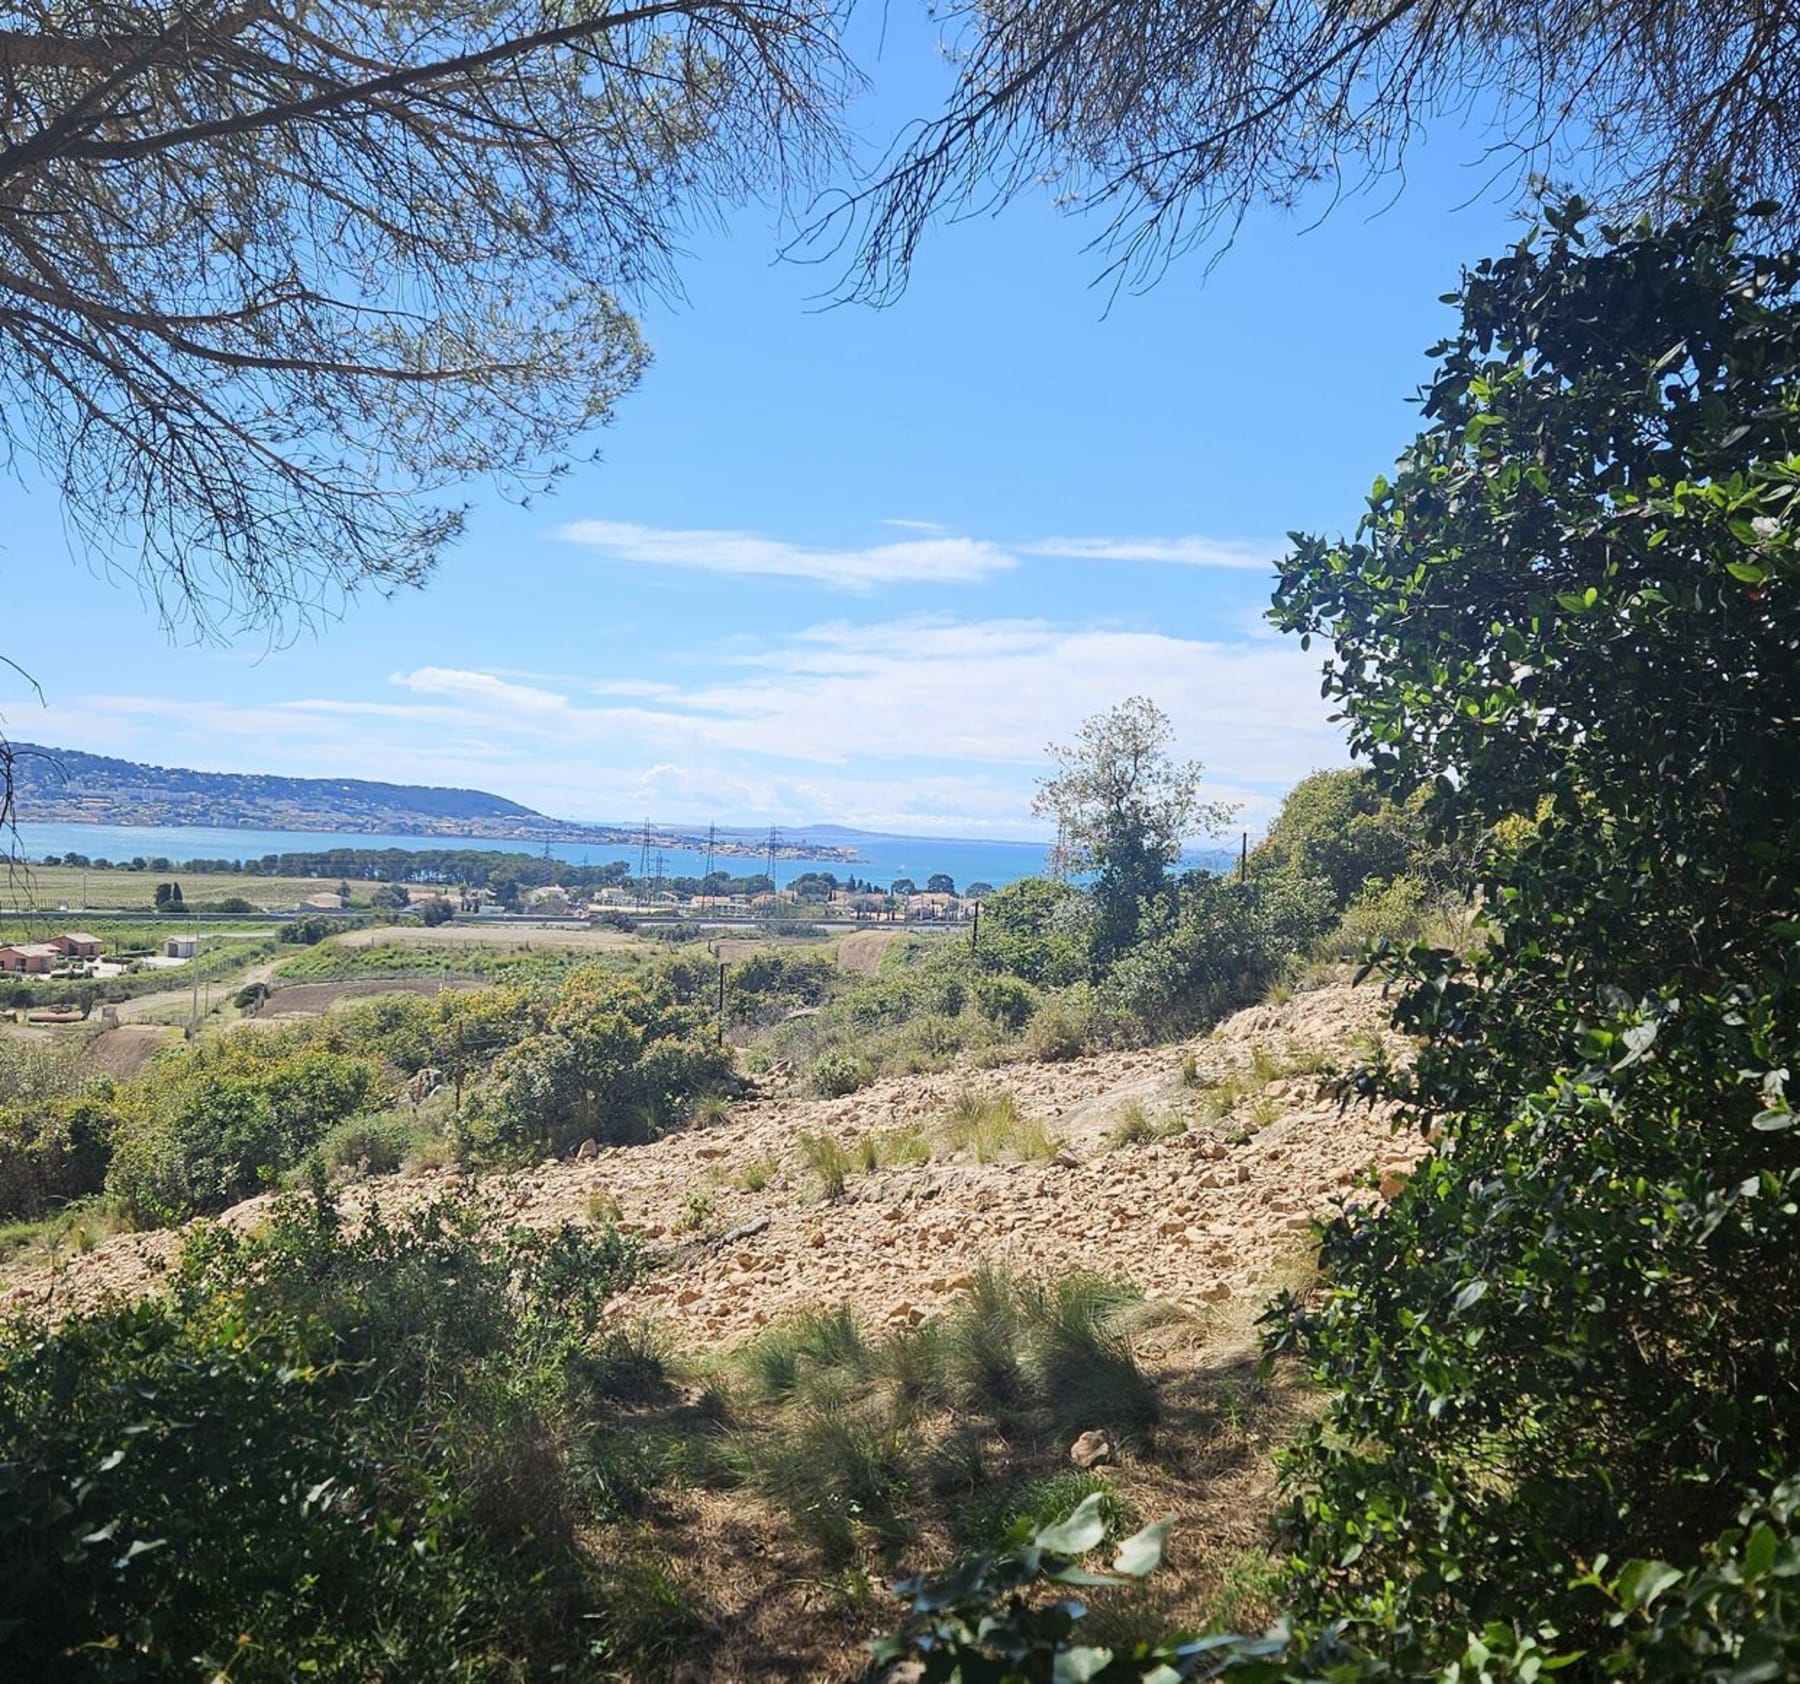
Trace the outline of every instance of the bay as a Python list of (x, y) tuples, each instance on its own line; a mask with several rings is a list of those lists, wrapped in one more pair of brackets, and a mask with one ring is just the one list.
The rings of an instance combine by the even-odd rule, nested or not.
[[(33, 863), (73, 852), (118, 863), (163, 858), (177, 865), (188, 860), (258, 860), (267, 855), (349, 848), (372, 850), (466, 849), (543, 857), (544, 845), (500, 839), (216, 827), (138, 826), (19, 822), (12, 850)], [(829, 871), (840, 879), (852, 875), (885, 886), (897, 878), (908, 877), (921, 887), (935, 873), (949, 874), (959, 889), (980, 881), (996, 887), (1046, 871), (1047, 844), (1032, 842), (900, 836), (834, 831), (819, 840), (854, 845), (860, 857), (853, 862), (777, 858), (773, 876), (780, 885), (810, 871)], [(639, 865), (639, 849), (551, 842), (549, 856), (574, 864), (598, 865), (625, 858), (634, 874)], [(699, 851), (662, 847), (662, 872), (667, 877), (700, 875), (706, 861)], [(741, 875), (763, 870), (766, 862), (761, 856), (716, 854), (715, 867)], [(1230, 852), (1197, 848), (1185, 854), (1183, 864), (1217, 870), (1232, 859)], [(804, 830), (784, 831), (787, 842), (805, 842)]]

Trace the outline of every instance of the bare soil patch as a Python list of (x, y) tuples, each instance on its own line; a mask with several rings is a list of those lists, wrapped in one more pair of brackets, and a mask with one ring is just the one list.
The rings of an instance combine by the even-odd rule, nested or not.
[(484, 985), (478, 978), (429, 976), (425, 977), (363, 978), (340, 981), (274, 984), (269, 999), (254, 1021), (264, 1021), (278, 1017), (318, 1016), (345, 999), (407, 992), (431, 998), (445, 990), (472, 989)]
[(95, 1071), (120, 1080), (136, 1076), (158, 1047), (181, 1039), (179, 1031), (159, 1025), (132, 1023), (105, 1030), (93, 1039), (88, 1052), (88, 1060)]
[(890, 930), (867, 930), (844, 936), (838, 944), (837, 962), (839, 969), (847, 973), (868, 976), (877, 974), (883, 957), (889, 948), (905, 932)]

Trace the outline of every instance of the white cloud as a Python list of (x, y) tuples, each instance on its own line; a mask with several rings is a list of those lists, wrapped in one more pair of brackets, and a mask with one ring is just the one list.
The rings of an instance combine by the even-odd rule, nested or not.
[(1060, 625), (1046, 620), (908, 616), (864, 624), (832, 622), (724, 651), (703, 683), (646, 682), (640, 696), (626, 673), (602, 689), (575, 677), (525, 685), (489, 672), (429, 666), (394, 674), (389, 696), (303, 698), (250, 705), (93, 694), (48, 710), (9, 708), (14, 735), (204, 769), (369, 777), (482, 787), (558, 815), (594, 819), (804, 824), (825, 821), (922, 834), (1036, 836), (1028, 805), (1048, 742), (1068, 740), (1084, 718), (1137, 693), (1153, 697), (1171, 716), (1181, 753), (1203, 760), (1209, 794), (1244, 802), (1247, 826), (1258, 829), (1284, 791), (1314, 767), (1344, 763), (1344, 742), (1318, 695), (1317, 661), (1288, 640), (1199, 640), (1139, 629)]
[(880, 585), (905, 582), (935, 584), (975, 582), (1016, 567), (1016, 558), (1001, 547), (983, 540), (945, 535), (849, 549), (813, 548), (742, 531), (662, 529), (624, 522), (585, 520), (559, 527), (553, 536), (593, 548), (614, 561), (736, 575), (779, 576), (809, 580), (843, 590), (863, 592)]
[(1050, 537), (1019, 544), (1016, 548), (1028, 555), (1068, 559), (1160, 563), (1238, 570), (1270, 571), (1283, 546), (1191, 535), (1172, 537)]
[(570, 707), (566, 696), (541, 688), (516, 684), (491, 673), (426, 666), (410, 672), (393, 673), (390, 682), (420, 694), (441, 696), (477, 707), (532, 714), (563, 713)]
[(881, 524), (900, 529), (939, 534), (944, 533), (949, 530), (944, 524), (936, 521), (891, 517), (882, 520)]

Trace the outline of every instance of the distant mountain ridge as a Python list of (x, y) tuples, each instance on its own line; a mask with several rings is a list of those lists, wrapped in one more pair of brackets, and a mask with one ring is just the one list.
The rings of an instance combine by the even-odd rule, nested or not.
[[(15, 796), (21, 820), (122, 823), (263, 824), (277, 814), (287, 820), (300, 810), (321, 819), (364, 821), (350, 828), (381, 829), (399, 815), (436, 826), (448, 821), (555, 822), (525, 806), (483, 791), (347, 779), (305, 778), (253, 773), (218, 773), (144, 764), (79, 751), (15, 742)], [(155, 809), (155, 819), (125, 817), (121, 810)]]
[[(348, 779), (292, 777), (274, 774), (206, 772), (144, 764), (76, 750), (13, 742), (15, 816), (20, 822), (153, 826), (190, 826), (588, 843), (607, 846), (637, 846), (642, 827), (579, 823), (555, 819), (519, 803), (481, 790)], [(797, 842), (778, 846), (782, 858), (845, 859), (855, 850)], [(654, 834), (661, 845), (706, 845), (704, 835), (658, 825)], [(717, 852), (740, 857), (761, 854), (766, 844), (726, 837), (722, 829)]]

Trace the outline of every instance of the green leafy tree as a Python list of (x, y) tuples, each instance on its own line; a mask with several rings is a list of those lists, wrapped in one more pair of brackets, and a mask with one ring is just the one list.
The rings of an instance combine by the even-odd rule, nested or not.
[(927, 878), (926, 893), (952, 895), (956, 893), (954, 880), (950, 875), (943, 873), (936, 873)]
[[(1474, 1631), (1561, 1654), (1603, 1653), (1619, 1618), (1642, 1619), (1646, 1593), (1737, 1549), (1735, 1523), (1800, 1461), (1800, 1135), (1784, 1089), (1800, 1055), (1800, 785), (1792, 776), (1792, 720), (1800, 714), (1800, 407), (1800, 259), (1754, 243), (1756, 216), (1715, 195), (1675, 224), (1594, 228), (1578, 204), (1546, 212), (1547, 229), (1464, 277), (1460, 323), (1425, 394), (1426, 430), (1375, 489), (1354, 540), (1301, 539), (1284, 568), (1274, 619), (1331, 646), (1325, 681), (1386, 796), (1404, 803), (1420, 788), (1438, 834), (1469, 841), (1509, 818), (1516, 834), (1481, 856), (1482, 942), (1472, 957), (1419, 947), (1396, 961), (1400, 1027), (1422, 1039), (1412, 1070), (1368, 1073), (1440, 1142), (1391, 1209), (1334, 1224), (1323, 1247), (1327, 1290), (1312, 1308), (1289, 1303), (1278, 1342), (1305, 1353), (1333, 1400), (1296, 1467), (1302, 1616), (1410, 1678), (1458, 1664)], [(1633, 1556), (1673, 1564), (1609, 1586), (1588, 1567)], [(1664, 1658), (1701, 1639), (1707, 1593), (1697, 1590)], [(1762, 1662), (1784, 1674), (1779, 1639)]]
[(1281, 871), (1302, 877), (1324, 878), (1339, 910), (1345, 909), (1367, 883), (1415, 873), (1434, 880), (1449, 877), (1449, 861), (1429, 845), (1421, 790), (1402, 804), (1386, 799), (1366, 769), (1350, 768), (1313, 772), (1292, 788), (1250, 863), (1256, 872)]
[(1055, 819), (1059, 832), (1053, 862), (1062, 874), (1092, 874), (1096, 915), (1093, 932), (1093, 955), (1102, 969), (1131, 945), (1136, 936), (1142, 903), (1163, 893), (1186, 837), (1217, 833), (1236, 811), (1230, 804), (1202, 801), (1200, 794), (1202, 767), (1198, 761), (1177, 762), (1170, 752), (1175, 732), (1165, 713), (1148, 698), (1135, 697), (1085, 722), (1074, 744), (1048, 749), (1057, 771), (1040, 781), (1033, 812)]
[(1068, 882), (1047, 878), (1024, 878), (992, 893), (983, 903), (977, 953), (985, 966), (1012, 974), (1038, 987), (1059, 987), (1081, 980), (1087, 973), (1086, 934), (1088, 908), (1083, 897)]

